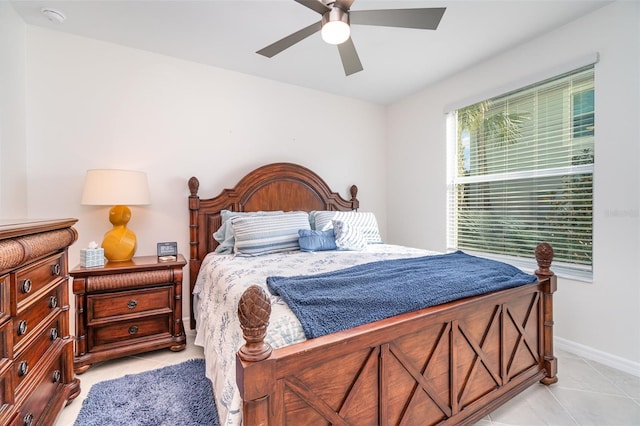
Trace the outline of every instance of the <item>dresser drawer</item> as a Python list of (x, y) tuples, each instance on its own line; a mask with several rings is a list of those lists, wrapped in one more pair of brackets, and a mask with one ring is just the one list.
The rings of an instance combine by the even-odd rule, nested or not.
[(122, 291), (122, 292), (87, 296), (87, 317), (88, 325), (98, 324), (101, 322), (125, 319), (129, 316), (138, 317), (148, 315), (172, 313), (173, 286), (165, 286), (161, 287), (140, 290)]
[(37, 368), (39, 361), (52, 346), (61, 339), (60, 333), (62, 325), (60, 315), (54, 318), (40, 334), (34, 337), (27, 347), (15, 359), (13, 366), (13, 381), (16, 391), (16, 396), (20, 393), (24, 383), (32, 377)]
[(13, 355), (13, 340), (12, 335), (13, 321), (8, 321), (0, 326), (0, 366), (6, 360), (12, 359)]
[(0, 323), (11, 316), (10, 308), (10, 279), (8, 274), (0, 277)]
[(158, 316), (135, 319), (99, 326), (92, 327), (89, 331), (90, 347), (90, 352), (103, 350), (110, 346), (126, 346), (136, 340), (142, 340), (152, 338), (171, 337), (170, 328), (171, 316), (167, 314)]
[(17, 312), (21, 311), (30, 298), (36, 294), (42, 289), (54, 281), (59, 279), (65, 273), (64, 269), (63, 254), (58, 254), (44, 259), (17, 270), (11, 274), (13, 279), (13, 284), (16, 294), (16, 306)]
[(14, 403), (14, 396), (12, 390), (11, 373), (12, 373), (10, 364), (7, 362), (0, 362), (0, 412), (6, 406)]
[(46, 367), (46, 373), (40, 378), (37, 386), (27, 399), (22, 405), (18, 417), (18, 425), (35, 425), (39, 424), (40, 418), (43, 412), (58, 389), (61, 385), (62, 381), (62, 369), (63, 363), (62, 359), (64, 355), (60, 354), (51, 364)]
[(13, 329), (13, 340), (16, 351), (19, 351), (20, 342), (26, 339), (37, 329), (39, 324), (48, 317), (54, 315), (60, 311), (59, 303), (64, 297), (64, 290), (65, 281), (61, 281), (58, 285), (28, 305), (23, 311), (14, 318)]

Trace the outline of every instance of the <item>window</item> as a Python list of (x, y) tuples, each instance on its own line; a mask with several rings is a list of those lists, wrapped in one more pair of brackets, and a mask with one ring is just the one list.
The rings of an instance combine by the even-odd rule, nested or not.
[(576, 277), (589, 277), (592, 270), (592, 202), (595, 118), (594, 113), (594, 76), (591, 66), (453, 111), (448, 114), (449, 166), (449, 185), (448, 244), (451, 249), (461, 249), (503, 259), (530, 261), (537, 242), (548, 241), (554, 248), (554, 270), (567, 272)]

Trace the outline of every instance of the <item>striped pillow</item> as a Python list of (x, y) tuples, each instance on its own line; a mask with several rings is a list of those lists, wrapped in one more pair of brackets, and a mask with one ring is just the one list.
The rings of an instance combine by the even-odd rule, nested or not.
[(298, 233), (299, 229), (310, 229), (308, 214), (304, 212), (288, 212), (278, 215), (250, 216), (241, 216), (231, 219), (235, 239), (234, 252), (240, 256), (255, 256), (286, 251), (299, 250)]
[(368, 244), (361, 232), (354, 226), (348, 223), (337, 220), (333, 220), (332, 223), (335, 236), (335, 243), (338, 248), (342, 250), (364, 250)]
[(320, 230), (327, 230), (332, 228), (332, 220), (337, 220), (348, 224), (358, 229), (368, 244), (382, 243), (377, 222), (375, 216), (372, 212), (346, 211), (312, 211), (309, 215), (310, 223), (314, 224), (313, 229)]
[(238, 216), (255, 216), (277, 214), (285, 213), (282, 211), (268, 211), (246, 212), (238, 212), (226, 210), (221, 210), (220, 215), (222, 224), (218, 230), (212, 236), (220, 244), (216, 247), (215, 252), (221, 254), (229, 254), (233, 252), (235, 241), (233, 233), (233, 229), (229, 220)]

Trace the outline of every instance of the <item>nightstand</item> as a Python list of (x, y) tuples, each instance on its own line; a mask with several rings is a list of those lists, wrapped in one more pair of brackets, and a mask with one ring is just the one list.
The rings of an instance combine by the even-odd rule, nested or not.
[(106, 360), (164, 348), (168, 348), (173, 351), (183, 350), (186, 346), (186, 338), (182, 321), (182, 287), (183, 267), (187, 264), (183, 255), (178, 255), (176, 260), (159, 261), (157, 256), (134, 257), (131, 261), (109, 262), (102, 267), (83, 268), (79, 266), (68, 272), (73, 279), (73, 292), (75, 296), (76, 320), (76, 340), (74, 362), (74, 369), (77, 374), (83, 373), (94, 363)]

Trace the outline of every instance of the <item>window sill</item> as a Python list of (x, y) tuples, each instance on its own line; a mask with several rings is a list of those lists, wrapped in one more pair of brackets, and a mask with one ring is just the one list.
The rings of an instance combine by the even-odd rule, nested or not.
[[(497, 255), (492, 253), (486, 253), (467, 250), (463, 250), (465, 253), (476, 256), (490, 259), (506, 263), (518, 268), (527, 273), (533, 274), (537, 268), (537, 262), (533, 259), (516, 258), (514, 257)], [(583, 282), (593, 283), (593, 272), (590, 270), (582, 270), (560, 264), (555, 264), (552, 262), (550, 269), (560, 278)]]

